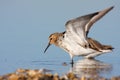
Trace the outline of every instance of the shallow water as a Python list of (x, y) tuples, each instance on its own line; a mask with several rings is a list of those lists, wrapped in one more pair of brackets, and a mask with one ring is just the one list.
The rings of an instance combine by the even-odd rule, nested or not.
[(67, 62), (61, 61), (58, 60), (58, 61), (53, 60), (49, 61), (33, 61), (33, 64), (39, 66), (48, 70), (52, 70), (50, 72), (54, 74), (54, 73), (58, 73), (59, 75), (63, 75), (69, 72), (73, 72), (75, 74), (79, 77), (84, 76), (89, 78), (90, 77), (94, 77), (92, 76), (97, 77), (101, 77), (110, 78), (114, 76), (119, 76), (120, 74), (120, 67), (119, 69), (120, 64), (114, 63), (109, 63), (94, 59), (86, 60), (88, 59), (80, 59), (76, 61), (75, 60), (73, 67), (70, 63), (70, 61), (65, 61)]
[(94, 75), (94, 77), (102, 77), (109, 78), (115, 76), (119, 76), (120, 74), (120, 62), (119, 62), (120, 60), (118, 54), (113, 53), (108, 55), (109, 54), (102, 55), (98, 57), (95, 59), (85, 59), (81, 57), (75, 57), (74, 59), (74, 63), (73, 67), (70, 63), (71, 62), (69, 56), (69, 55), (64, 54), (60, 55), (52, 54), (43, 54), (40, 56), (33, 59), (30, 56), (32, 56), (33, 55), (28, 56), (28, 58), (18, 59), (20, 58), (15, 58), (15, 57), (12, 59), (6, 58), (2, 58), (0, 59), (1, 61), (0, 66), (1, 64), (0, 69), (0, 75), (2, 75), (8, 73), (14, 72), (15, 70), (19, 68), (32, 69), (42, 69), (46, 71), (47, 72), (54, 73), (52, 74), (57, 73), (60, 75), (63, 75), (69, 72), (73, 72), (75, 74), (79, 77), (85, 75), (83, 76), (90, 77)]

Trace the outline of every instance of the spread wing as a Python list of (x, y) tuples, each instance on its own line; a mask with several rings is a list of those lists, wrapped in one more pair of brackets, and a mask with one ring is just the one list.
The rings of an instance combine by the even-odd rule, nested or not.
[(86, 38), (87, 38), (87, 35), (92, 25), (101, 18), (113, 8), (113, 5), (112, 7), (105, 9), (101, 11), (90, 14), (83, 16), (70, 20), (65, 24), (66, 28), (66, 36), (69, 37), (70, 40), (73, 40), (77, 43), (84, 47), (88, 46), (89, 45)]

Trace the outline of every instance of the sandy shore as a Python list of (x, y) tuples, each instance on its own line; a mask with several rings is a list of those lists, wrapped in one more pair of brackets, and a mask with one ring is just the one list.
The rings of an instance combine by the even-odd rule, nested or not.
[(82, 77), (78, 77), (72, 73), (68, 73), (62, 76), (60, 76), (56, 73), (57, 74), (51, 74), (48, 70), (48, 73), (45, 69), (37, 70), (23, 69), (17, 69), (15, 72), (7, 74), (0, 76), (0, 80), (120, 80), (120, 76), (112, 77), (108, 79), (103, 77), (95, 78), (87, 78), (83, 76)]

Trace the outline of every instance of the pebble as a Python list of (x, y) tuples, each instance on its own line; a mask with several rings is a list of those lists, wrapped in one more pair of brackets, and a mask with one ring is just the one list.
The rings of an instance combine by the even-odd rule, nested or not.
[[(83, 76), (82, 76), (78, 78), (75, 74), (71, 73), (69, 73), (63, 76), (59, 76), (57, 73), (54, 74), (41, 72), (40, 70), (36, 70), (24, 69), (18, 69), (13, 73), (6, 74), (2, 76), (0, 76), (0, 80), (96, 80), (96, 79), (90, 78), (89, 79)], [(103, 78), (98, 79), (99, 80), (120, 80), (120, 76), (115, 76), (113, 77), (109, 78), (111, 79)]]

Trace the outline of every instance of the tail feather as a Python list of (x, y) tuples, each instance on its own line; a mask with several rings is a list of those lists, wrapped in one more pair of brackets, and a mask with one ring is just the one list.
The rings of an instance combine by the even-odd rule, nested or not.
[(114, 49), (112, 46), (108, 45), (104, 45), (97, 41), (91, 38), (88, 38), (87, 40), (89, 44), (89, 47), (98, 51), (105, 50), (110, 50)]
[(106, 50), (110, 49), (108, 50), (113, 50), (114, 48), (112, 46), (108, 45), (103, 45), (104, 49)]

